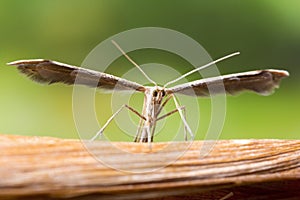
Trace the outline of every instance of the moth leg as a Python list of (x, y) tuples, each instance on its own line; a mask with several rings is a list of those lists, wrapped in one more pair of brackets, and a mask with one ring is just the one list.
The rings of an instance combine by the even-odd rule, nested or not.
[(183, 122), (185, 127), (187, 131), (190, 135), (192, 139), (194, 139), (194, 135), (191, 130), (185, 118), (185, 116), (180, 108), (180, 107), (177, 101), (175, 96), (172, 94), (171, 94), (173, 98), (176, 108), (177, 108), (182, 121)]
[[(161, 112), (163, 108), (168, 102), (172, 97), (173, 96), (168, 96), (159, 108), (156, 114), (157, 117)], [(155, 131), (156, 123), (157, 120), (154, 120), (153, 123), (152, 127), (153, 127), (151, 131), (151, 142), (153, 142), (154, 135)]]
[(151, 139), (150, 127), (148, 125), (147, 130), (147, 136), (149, 138), (147, 138), (150, 151), (152, 147), (151, 144), (152, 140)]
[[(145, 125), (145, 119), (144, 121), (141, 119), (138, 129), (134, 142), (146, 142), (150, 143), (153, 142), (153, 138), (151, 138), (151, 134), (150, 127), (149, 125)], [(153, 132), (153, 128), (155, 128), (154, 126), (152, 129)]]
[(133, 108), (125, 104), (126, 105), (121, 106), (106, 122), (103, 126), (90, 140), (90, 141), (94, 141), (95, 139), (103, 134), (103, 132), (105, 129), (116, 116), (125, 108), (126, 108), (134, 113), (140, 117), (141, 119), (145, 120), (147, 119), (143, 116), (137, 111)]
[(135, 142), (139, 142), (140, 141), (140, 137), (142, 132), (142, 128), (144, 123), (144, 120), (142, 119), (140, 119), (138, 127), (134, 141)]
[(153, 142), (154, 135), (156, 126), (156, 119), (153, 123), (153, 127), (151, 131), (151, 142)]
[(155, 121), (158, 121), (171, 115), (179, 111), (180, 110), (185, 110), (185, 106), (180, 106), (180, 107), (175, 109), (164, 115), (156, 119), (158, 120)]
[[(188, 140), (187, 135), (187, 128), (188, 127), (184, 126), (184, 140), (187, 141)], [(183, 113), (184, 118), (186, 121), (186, 110), (184, 106)]]
[[(164, 115), (158, 118), (156, 121), (158, 121), (171, 115), (179, 111), (177, 108)], [(185, 106), (180, 106), (179, 109), (183, 111), (183, 116), (186, 121), (186, 110)], [(184, 140), (187, 141), (187, 128), (184, 124)]]
[(142, 127), (142, 130), (141, 135), (139, 139), (140, 142), (148, 142), (148, 140), (150, 133), (150, 129), (149, 125), (145, 125), (147, 126)]
[(152, 141), (151, 136), (151, 129), (149, 124), (144, 125), (141, 129), (141, 132), (137, 141), (135, 142), (146, 142), (144, 143), (148, 142), (150, 151), (152, 147), (151, 144)]
[(145, 126), (146, 119), (144, 118), (140, 118), (139, 124), (138, 127), (134, 141), (135, 142), (147, 142), (147, 138), (145, 138), (145, 134), (146, 135), (148, 134), (144, 132), (148, 131), (145, 129), (146, 125)]
[(173, 96), (168, 96), (166, 99), (159, 108), (156, 115), (157, 116), (160, 114), (163, 108), (172, 97)]

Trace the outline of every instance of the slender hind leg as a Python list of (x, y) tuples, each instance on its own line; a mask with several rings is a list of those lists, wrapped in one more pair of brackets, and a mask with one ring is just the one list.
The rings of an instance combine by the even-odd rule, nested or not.
[[(177, 108), (162, 116), (157, 119), (156, 121), (158, 121), (167, 117), (177, 112), (179, 112), (179, 110), (182, 110), (183, 112), (183, 116), (185, 121), (186, 119), (186, 110), (185, 106), (180, 106), (178, 110)], [(184, 124), (184, 140), (187, 141), (187, 128)]]
[(183, 114), (181, 109), (179, 109), (180, 107), (174, 95), (172, 94), (173, 99), (176, 107), (177, 108), (180, 115), (181, 119), (182, 120), (187, 131), (190, 135), (192, 140), (193, 138), (194, 140), (194, 135), (191, 130), (185, 118), (184, 114)]
[(140, 141), (142, 129), (144, 121), (141, 119), (140, 120), (136, 134), (134, 141), (135, 142), (139, 142)]
[[(187, 128), (188, 127), (184, 126), (184, 140), (187, 141), (188, 140), (187, 135)], [(184, 118), (186, 121), (186, 110), (184, 106), (183, 113)], [(193, 139), (193, 138), (192, 137), (192, 139)]]
[(90, 140), (90, 141), (94, 141), (95, 139), (103, 134), (103, 132), (105, 129), (116, 116), (125, 108), (129, 109), (131, 111), (137, 115), (142, 119), (140, 120), (145, 120), (147, 119), (143, 116), (137, 111), (133, 108), (125, 104), (126, 105), (121, 106), (107, 121), (103, 126)]
[[(163, 108), (169, 101), (172, 97), (173, 96), (168, 96), (159, 108), (156, 114), (157, 117), (161, 112)], [(152, 127), (153, 127), (151, 131), (151, 142), (153, 142), (153, 140), (155, 132), (156, 125), (156, 121), (160, 120), (158, 119), (154, 120), (153, 119), (153, 123)]]
[(180, 107), (175, 109), (164, 115), (156, 119), (158, 120), (155, 121), (158, 121), (171, 115), (179, 111), (180, 110), (185, 110), (185, 106), (180, 106)]

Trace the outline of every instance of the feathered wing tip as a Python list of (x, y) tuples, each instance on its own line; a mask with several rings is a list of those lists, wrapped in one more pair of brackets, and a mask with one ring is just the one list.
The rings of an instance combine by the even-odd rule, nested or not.
[(272, 74), (273, 80), (276, 85), (279, 86), (280, 82), (282, 78), (285, 78), (289, 76), (289, 72), (285, 70), (281, 70), (280, 70), (269, 69), (264, 71), (267, 71)]
[(262, 95), (266, 95), (265, 96), (272, 94), (274, 91), (274, 89), (279, 88), (280, 83), (282, 79), (288, 77), (289, 75), (290, 74), (286, 71), (284, 70), (266, 69), (268, 70), (262, 70), (255, 75), (252, 77), (254, 77), (253, 86), (248, 86), (247, 88), (247, 84), (245, 84), (245, 88), (251, 91), (251, 90)]
[(50, 62), (49, 60), (41, 59), (32, 59), (30, 60), (22, 60), (14, 61), (6, 64), (12, 66), (16, 66), (19, 71), (27, 76), (31, 79), (37, 82), (42, 83), (46, 83), (50, 84), (52, 82), (41, 75), (39, 72), (40, 70), (39, 68), (41, 64), (49, 63)]

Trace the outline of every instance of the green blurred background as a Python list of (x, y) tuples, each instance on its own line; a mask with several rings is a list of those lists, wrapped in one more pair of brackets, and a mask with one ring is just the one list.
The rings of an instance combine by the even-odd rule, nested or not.
[[(300, 103), (300, 64), (300, 1), (296, 0), (218, 0), (210, 1), (192, 0), (188, 1), (168, 0), (159, 1), (119, 0), (50, 0), (46, 1), (34, 0), (0, 0), (0, 121), (0, 133), (5, 134), (32, 135), (41, 135), (65, 138), (78, 138), (72, 114), (72, 87), (61, 85), (43, 86), (33, 82), (18, 73), (16, 69), (5, 65), (12, 60), (33, 58), (46, 58), (76, 65), (80, 65), (90, 51), (102, 41), (115, 34), (129, 29), (148, 26), (169, 28), (184, 33), (199, 42), (210, 54), (214, 58), (218, 58), (230, 52), (240, 51), (242, 55), (218, 64), (220, 71), (224, 74), (256, 69), (273, 68), (287, 69), (290, 73), (290, 77), (282, 81), (281, 87), (273, 95), (265, 97), (249, 93), (227, 98), (227, 116), (221, 138), (225, 139), (238, 138), (269, 138), (300, 139), (300, 123), (299, 119)], [(181, 62), (172, 61), (168, 55), (151, 52), (133, 52), (135, 60), (140, 64), (159, 61), (174, 65), (174, 68), (182, 66)], [(109, 72), (119, 76), (133, 66), (124, 59), (118, 62)], [(97, 99), (99, 106), (103, 105), (108, 108), (110, 95), (106, 94), (98, 94)], [(118, 133), (113, 139), (117, 140), (132, 140)], [(118, 128), (113, 123), (108, 132), (119, 132)], [(133, 107), (140, 109), (141, 103), (132, 101)], [(108, 113), (102, 113), (106, 119), (111, 115), (111, 109), (106, 109)], [(163, 135), (157, 140), (168, 140)], [(120, 63), (123, 71), (117, 69)]]

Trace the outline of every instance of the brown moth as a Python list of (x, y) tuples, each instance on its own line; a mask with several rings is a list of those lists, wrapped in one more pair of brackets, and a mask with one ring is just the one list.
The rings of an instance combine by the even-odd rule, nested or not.
[[(174, 83), (183, 78), (195, 72), (240, 53), (238, 52), (223, 57), (205, 65), (197, 68), (162, 86), (159, 86), (145, 74), (139, 66), (113, 41), (112, 41), (128, 60), (133, 63), (154, 86), (144, 86), (134, 82), (109, 74), (79, 67), (65, 64), (54, 61), (41, 59), (21, 60), (8, 63), (8, 65), (17, 66), (18, 70), (29, 77), (36, 82), (49, 84), (58, 83), (62, 83), (70, 85), (77, 84), (108, 90), (119, 90), (123, 91), (130, 90), (144, 93), (144, 101), (142, 113), (140, 113), (136, 110), (128, 105), (124, 105), (114, 113), (91, 140), (95, 140), (98, 136), (102, 135), (105, 129), (117, 114), (125, 107), (140, 117), (140, 121), (134, 142), (153, 142), (153, 138), (157, 121), (158, 121), (174, 113), (178, 112), (184, 125), (185, 129), (193, 139), (194, 135), (185, 119), (184, 111), (184, 107), (179, 105), (177, 100), (174, 94), (195, 95), (201, 97), (207, 97), (225, 92), (228, 94), (234, 95), (244, 91), (252, 91), (262, 95), (268, 95), (272, 93), (274, 88), (278, 88), (282, 78), (289, 76), (288, 72), (284, 70), (266, 69), (232, 74), (221, 76), (202, 79), (182, 84), (168, 88), (167, 86)], [(163, 107), (168, 103), (170, 99), (173, 99), (176, 109), (164, 115), (160, 116)], [(216, 88), (211, 95), (209, 91), (209, 88)], [(185, 132), (185, 140), (187, 136)]]

